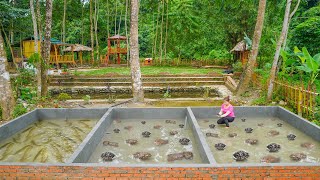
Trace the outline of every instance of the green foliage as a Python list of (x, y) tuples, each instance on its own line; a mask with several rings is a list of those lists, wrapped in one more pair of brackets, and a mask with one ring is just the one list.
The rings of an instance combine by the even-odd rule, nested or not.
[(27, 108), (24, 107), (23, 104), (16, 104), (15, 108), (14, 106), (13, 115), (14, 119), (15, 118), (24, 114), (28, 112)]
[(58, 100), (61, 101), (65, 101), (71, 99), (71, 96), (69, 94), (65, 93), (60, 93), (58, 97)]
[(262, 96), (261, 96), (258, 98), (253, 100), (252, 103), (253, 105), (257, 105), (262, 106), (267, 105), (266, 95)]
[(234, 72), (242, 72), (243, 71), (242, 64), (240, 61), (238, 61), (232, 65)]
[(214, 59), (212, 60), (216, 59), (227, 60), (231, 59), (231, 55), (228, 51), (224, 49), (222, 50), (219, 49), (217, 50), (214, 49), (210, 51), (209, 56), (208, 58), (210, 59)]
[(169, 86), (163, 96), (163, 98), (170, 98), (171, 96), (169, 88)]
[(33, 53), (28, 59), (28, 63), (34, 66), (35, 67), (37, 66), (35, 65), (39, 63), (41, 59), (41, 55), (38, 53)]
[(19, 88), (20, 90), (20, 99), (25, 100), (23, 101), (28, 101), (30, 103), (34, 102), (35, 99), (33, 98), (36, 98), (36, 94), (37, 95), (35, 90), (33, 88), (29, 87), (23, 87)]
[(301, 16), (306, 17), (308, 17), (303, 19), (304, 21), (299, 24), (293, 29), (291, 41), (291, 46), (305, 47), (309, 50), (311, 54), (319, 53), (320, 41), (320, 5), (317, 6), (312, 8), (307, 11)]
[(84, 100), (84, 104), (89, 104), (90, 103), (90, 99), (91, 99), (90, 95), (86, 95), (81, 98)]

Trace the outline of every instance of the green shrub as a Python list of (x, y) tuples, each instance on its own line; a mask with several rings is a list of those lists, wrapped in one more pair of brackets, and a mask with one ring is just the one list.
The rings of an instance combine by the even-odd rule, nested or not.
[(91, 98), (90, 95), (86, 95), (81, 98), (84, 100), (84, 104), (89, 104)]
[(60, 93), (58, 97), (58, 100), (61, 101), (65, 101), (72, 98), (71, 97), (69, 94), (65, 93)]
[(235, 62), (237, 63), (232, 64), (232, 65), (234, 72), (242, 72), (243, 70), (242, 63), (239, 61)]
[(22, 104), (18, 104), (14, 107), (13, 114), (14, 119), (15, 118), (24, 114), (27, 113), (27, 108), (25, 108)]

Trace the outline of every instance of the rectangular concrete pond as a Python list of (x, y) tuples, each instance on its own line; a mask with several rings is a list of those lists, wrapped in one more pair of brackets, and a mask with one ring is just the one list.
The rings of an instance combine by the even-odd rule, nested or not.
[(73, 152), (78, 147), (94, 126), (103, 115), (107, 109), (37, 109), (5, 124), (0, 127), (0, 161), (5, 162), (29, 162), (52, 163), (59, 163), (66, 162)]
[[(320, 129), (315, 125), (281, 107), (235, 107), (236, 115), (236, 120), (232, 123), (230, 128), (226, 128), (222, 125), (217, 125), (217, 119), (216, 115), (221, 107), (191, 107), (187, 108), (126, 108), (92, 109), (38, 109), (0, 126), (0, 165), (19, 165), (26, 161), (28, 165), (32, 165), (36, 162), (46, 165), (73, 166), (127, 166), (152, 167), (156, 166), (167, 167), (210, 167), (271, 166), (271, 160), (277, 159), (277, 163), (272, 163), (272, 166), (320, 166), (320, 153)], [(236, 161), (233, 157), (233, 153), (240, 150), (250, 153), (245, 161)], [(277, 152), (268, 152), (267, 145), (275, 143), (282, 147)], [(225, 150), (217, 151), (214, 145), (218, 143), (225, 143)], [(39, 129), (44, 129), (47, 133), (40, 137), (34, 136)], [(65, 147), (64, 153), (57, 153), (57, 147)], [(151, 132), (150, 137), (144, 137), (143, 131)], [(294, 140), (289, 140), (287, 136), (291, 134), (296, 136)], [(253, 128), (252, 133), (246, 133), (245, 128)], [(256, 145), (246, 139), (258, 140)], [(27, 143), (18, 147), (13, 145), (21, 143)], [(237, 136), (229, 137), (230, 133), (236, 133)], [(216, 128), (210, 128), (209, 124), (214, 124)], [(58, 134), (57, 138), (51, 138), (53, 134)], [(261, 163), (262, 157), (266, 163)], [(90, 124), (88, 120), (94, 120)], [(56, 144), (62, 142), (61, 146)], [(119, 129), (118, 134), (115, 129)], [(246, 119), (243, 123), (242, 119)], [(281, 123), (281, 127), (277, 126)]]
[[(186, 108), (116, 108), (108, 112), (107, 115), (96, 132), (88, 142), (89, 145), (84, 146), (79, 155), (75, 158), (73, 162), (82, 163), (96, 163), (119, 164), (209, 164), (208, 153), (199, 138), (198, 133), (190, 116), (190, 111)], [(184, 140), (187, 142), (182, 142)]]
[[(204, 135), (216, 161), (220, 164), (233, 163), (237, 164), (256, 163), (275, 163), (279, 164), (284, 163), (311, 163), (320, 164), (320, 132), (319, 127), (280, 107), (234, 107), (236, 117), (234, 121), (230, 123), (229, 129), (224, 125), (218, 125), (216, 120), (220, 119), (215, 115), (220, 111), (220, 107), (210, 108), (195, 108), (191, 108), (195, 116), (203, 134)], [(245, 151), (249, 156), (245, 161), (236, 161), (232, 154), (238, 151)], [(219, 149), (219, 145), (224, 146), (223, 150)], [(276, 148), (271, 148), (273, 146)]]

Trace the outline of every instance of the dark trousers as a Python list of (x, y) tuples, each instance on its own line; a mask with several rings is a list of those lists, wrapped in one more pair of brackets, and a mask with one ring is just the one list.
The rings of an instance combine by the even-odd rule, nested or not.
[(217, 123), (218, 124), (226, 124), (227, 127), (229, 127), (229, 122), (233, 122), (235, 118), (234, 117), (226, 116), (228, 117), (223, 117), (218, 120)]

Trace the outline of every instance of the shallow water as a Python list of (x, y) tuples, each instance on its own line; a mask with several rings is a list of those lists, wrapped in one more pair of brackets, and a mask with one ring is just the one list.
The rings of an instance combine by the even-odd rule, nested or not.
[[(230, 123), (230, 128), (225, 128), (225, 125), (217, 125), (216, 122), (218, 118), (212, 119), (200, 119), (198, 122), (204, 135), (209, 132), (219, 134), (219, 138), (213, 137), (205, 137), (213, 153), (214, 157), (218, 163), (242, 163), (238, 161), (233, 160), (233, 153), (240, 150), (243, 150), (249, 153), (249, 158), (242, 162), (251, 163), (261, 163), (261, 158), (267, 155), (271, 155), (276, 157), (280, 157), (280, 163), (293, 163), (297, 161), (291, 160), (289, 156), (293, 153), (298, 153), (302, 152), (307, 155), (307, 158), (297, 162), (320, 163), (320, 142), (313, 139), (287, 123), (277, 118), (247, 118), (245, 122), (241, 122), (241, 118), (236, 118), (234, 122)], [(277, 152), (269, 152), (266, 147), (271, 143), (278, 143), (282, 148)], [(218, 150), (213, 146), (217, 143), (222, 143), (226, 144), (226, 148), (221, 151)], [(254, 139), (258, 139), (258, 144), (254, 145), (248, 144), (244, 141), (249, 138)], [(305, 142), (313, 143), (314, 147), (310, 149), (301, 147), (301, 143), (307, 143)], [(279, 135), (273, 136), (273, 137), (267, 134), (272, 130), (279, 131)], [(292, 141), (287, 140), (287, 135), (292, 133), (297, 137)], [(244, 128), (249, 128), (253, 128), (253, 133), (246, 133)], [(228, 133), (237, 133), (237, 137), (229, 137)], [(209, 124), (216, 124), (214, 129), (209, 129)], [(278, 123), (283, 123), (282, 127), (277, 126)], [(258, 126), (259, 123), (263, 123), (262, 127)]]
[(95, 124), (96, 124), (97, 120), (88, 120), (85, 119), (81, 120), (44, 120), (38, 121), (22, 130), (4, 141), (0, 142), (0, 161), (7, 162), (36, 162), (47, 163), (64, 162), (71, 156), (74, 151), (91, 130)]
[[(114, 120), (111, 126), (106, 129), (106, 133), (90, 158), (88, 162), (95, 162), (104, 163), (101, 157), (101, 154), (108, 151), (116, 155), (112, 162), (104, 162), (110, 164), (116, 164), (120, 163), (125, 164), (177, 164), (175, 163), (181, 164), (202, 163), (199, 152), (190, 127), (186, 126), (180, 129), (179, 124), (184, 124), (184, 120), (170, 119), (176, 121), (176, 124), (171, 124), (165, 123), (165, 120), (143, 120), (147, 123), (143, 125), (139, 119), (131, 120)], [(173, 153), (179, 153), (185, 151), (193, 151), (193, 160), (188, 160), (184, 159), (171, 162), (167, 162), (167, 155)], [(151, 153), (152, 157), (147, 160), (134, 159), (133, 154), (142, 151)], [(170, 140), (168, 144), (158, 146), (153, 142), (158, 138)], [(103, 141), (117, 142), (119, 146), (118, 147), (108, 146), (103, 146)], [(191, 140), (188, 145), (182, 145), (178, 142), (180, 138), (187, 138)], [(139, 142), (135, 145), (130, 145), (126, 143), (126, 139), (137, 139)], [(149, 138), (142, 137), (141, 133), (144, 131), (152, 132)], [(171, 130), (175, 130), (179, 133), (173, 136), (168, 134)], [(120, 133), (114, 133), (112, 130), (116, 128), (120, 129)], [(162, 129), (154, 129), (154, 125), (161, 125)], [(127, 126), (131, 126), (133, 127), (129, 130), (123, 128)]]
[(156, 107), (180, 107), (197, 106), (221, 106), (221, 105), (223, 102), (219, 100), (215, 100), (213, 101), (159, 101), (151, 102), (150, 104)]

